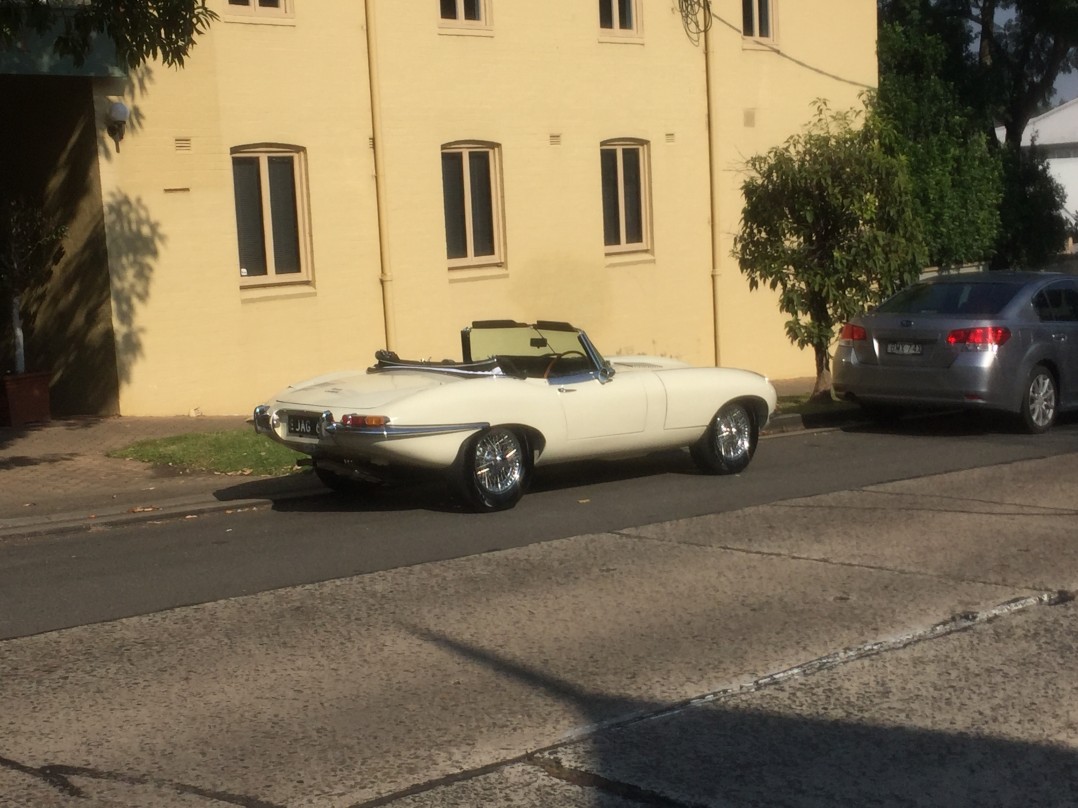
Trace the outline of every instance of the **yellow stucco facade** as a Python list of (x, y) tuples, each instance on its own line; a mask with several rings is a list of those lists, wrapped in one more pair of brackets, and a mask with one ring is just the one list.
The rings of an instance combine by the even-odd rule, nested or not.
[[(740, 218), (745, 158), (781, 142), (808, 121), (816, 97), (844, 109), (876, 82), (874, 0), (769, 0), (766, 37), (743, 35), (743, 0), (711, 0), (711, 27), (699, 33), (675, 0), (612, 2), (613, 26), (604, 27), (601, 1), (548, 0), (537, 18), (535, 5), (507, 0), (397, 0), (286, 0), (248, 8), (214, 0), (220, 18), (200, 40), (182, 71), (152, 65), (125, 79), (96, 79), (93, 104), (101, 121), (117, 100), (131, 109), (125, 136), (117, 145), (102, 129), (98, 160), (109, 267), (122, 415), (242, 414), (290, 381), (342, 367), (364, 367), (387, 344), (404, 357), (459, 356), (459, 329), (474, 319), (564, 319), (586, 328), (605, 353), (658, 353), (695, 363), (750, 367), (776, 378), (809, 376), (813, 357), (790, 346), (772, 292), (752, 292), (729, 253)], [(294, 159), (302, 272), (267, 278), (240, 275), (236, 159), (255, 153)], [(445, 149), (473, 147), (490, 156), (495, 255), (460, 261), (447, 258)], [(604, 165), (600, 149), (622, 144), (641, 157), (640, 183), (643, 243), (614, 250), (604, 242)]]

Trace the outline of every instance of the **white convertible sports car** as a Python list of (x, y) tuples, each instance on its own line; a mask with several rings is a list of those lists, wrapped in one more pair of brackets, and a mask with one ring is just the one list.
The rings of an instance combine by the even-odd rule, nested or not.
[(454, 494), (475, 509), (489, 512), (513, 507), (525, 492), (535, 466), (569, 461), (639, 455), (686, 446), (698, 466), (706, 473), (727, 474), (743, 471), (752, 458), (760, 432), (776, 407), (776, 391), (765, 377), (749, 371), (720, 368), (695, 368), (671, 359), (648, 356), (624, 356), (605, 361), (583, 331), (562, 322), (481, 321), (462, 331), (463, 361), (407, 361), (388, 351), (376, 352), (377, 363), (365, 371), (334, 373), (294, 384), (254, 411), (255, 430), (309, 456), (319, 480), (335, 490), (353, 491), (405, 471), (426, 470), (447, 475)]

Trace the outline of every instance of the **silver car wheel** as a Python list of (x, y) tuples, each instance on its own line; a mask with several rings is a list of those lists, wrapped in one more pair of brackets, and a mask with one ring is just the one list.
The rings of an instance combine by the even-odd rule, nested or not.
[(715, 419), (714, 440), (717, 453), (728, 463), (734, 464), (739, 462), (751, 452), (753, 440), (753, 422), (747, 411), (742, 407), (736, 407), (722, 410)]
[(1035, 433), (1047, 431), (1055, 422), (1057, 407), (1057, 399), (1055, 381), (1051, 373), (1044, 366), (1037, 366), (1033, 371), (1030, 376), (1023, 404), (1023, 416), (1028, 430)]
[(696, 443), (690, 447), (692, 458), (700, 469), (708, 473), (719, 474), (734, 474), (743, 471), (748, 465), (754, 453), (758, 437), (758, 431), (753, 414), (745, 404), (736, 402), (725, 405), (713, 418), (704, 433)]
[(520, 484), (523, 476), (524, 462), (520, 443), (511, 431), (499, 429), (488, 431), (481, 435), (475, 446), (473, 457), (475, 479), (478, 486), (485, 492), (496, 496), (505, 494)]
[(467, 505), (478, 511), (487, 512), (512, 508), (522, 497), (528, 485), (531, 472), (531, 462), (526, 436), (508, 427), (492, 427), (474, 435), (463, 444), (457, 459), (450, 470), (448, 482), (453, 493)]

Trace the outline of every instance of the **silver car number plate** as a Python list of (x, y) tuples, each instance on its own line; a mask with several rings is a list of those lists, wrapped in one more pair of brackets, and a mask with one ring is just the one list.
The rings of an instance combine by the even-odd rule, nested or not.
[(893, 342), (886, 345), (886, 354), (906, 356), (912, 356), (921, 355), (922, 351), (922, 347), (919, 343), (901, 342)]
[(318, 416), (308, 415), (288, 415), (287, 423), (288, 425), (288, 433), (292, 435), (306, 437), (318, 437), (318, 427), (320, 419)]

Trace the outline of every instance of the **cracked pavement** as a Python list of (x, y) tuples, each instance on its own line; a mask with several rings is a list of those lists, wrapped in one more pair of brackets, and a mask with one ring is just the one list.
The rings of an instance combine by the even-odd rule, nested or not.
[(1078, 690), (1072, 672), (1078, 638), (1078, 506), (1078, 455), (1065, 455), (888, 484), (285, 589), (0, 643), (0, 804), (38, 808), (78, 806), (308, 806), (350, 808), (437, 806), (598, 806), (881, 805), (1072, 806), (1078, 803)]

